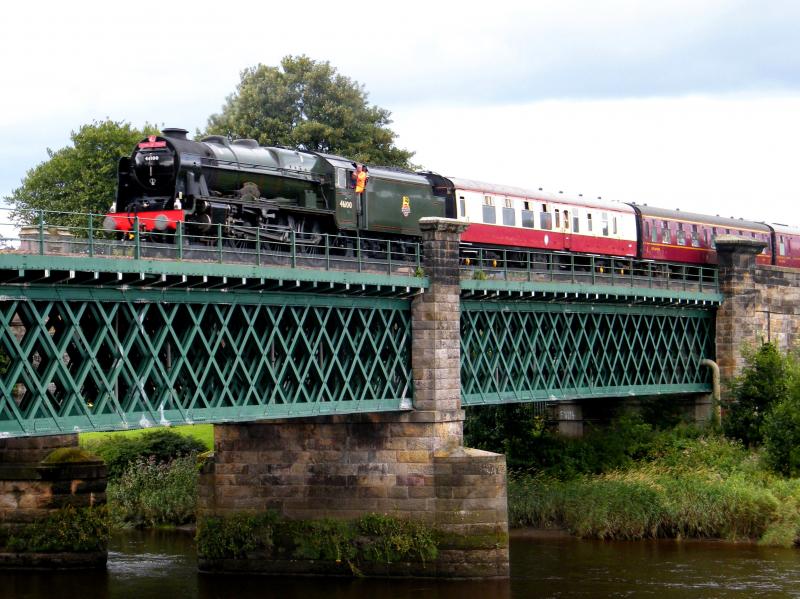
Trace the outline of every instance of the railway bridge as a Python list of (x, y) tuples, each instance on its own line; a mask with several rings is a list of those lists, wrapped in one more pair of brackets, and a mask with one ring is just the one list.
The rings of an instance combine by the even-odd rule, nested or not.
[[(424, 218), (422, 244), (416, 248), (375, 241), (367, 251), (341, 252), (333, 238), (312, 249), (294, 240), (238, 248), (221, 234), (201, 246), (178, 243), (146, 244), (136, 237), (122, 242), (105, 239), (93, 226), (51, 228), (42, 216), (37, 226), (23, 228), (19, 241), (0, 253), (0, 466), (0, 491), (20, 482), (19, 464), (33, 465), (55, 446), (76, 444), (76, 432), (122, 430), (205, 422), (215, 423), (215, 454), (202, 474), (201, 512), (210, 516), (273, 509), (291, 518), (354, 517), (373, 511), (427, 521), (449, 538), (435, 564), (416, 565), (424, 575), (505, 576), (508, 568), (504, 457), (463, 447), (462, 427), (464, 406), (517, 402), (561, 402), (573, 416), (583, 401), (662, 394), (707, 398), (712, 391), (712, 373), (702, 362), (718, 359), (727, 375), (738, 366), (737, 342), (757, 335), (760, 321), (745, 326), (742, 314), (755, 311), (751, 290), (758, 242), (736, 239), (719, 241), (720, 270), (621, 260), (610, 263), (567, 255), (472, 252), (468, 261), (458, 254), (461, 222)], [(0, 520), (12, 521), (26, 510), (18, 504), (0, 508)], [(776, 333), (792, 333), (778, 316)], [(36, 501), (32, 513), (55, 505)], [(29, 478), (42, 477), (28, 467)]]

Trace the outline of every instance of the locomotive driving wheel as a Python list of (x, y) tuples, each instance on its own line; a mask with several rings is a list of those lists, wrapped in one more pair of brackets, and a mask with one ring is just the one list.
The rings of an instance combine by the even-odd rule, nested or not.
[(323, 250), (323, 243), (324, 237), (321, 231), (320, 223), (316, 220), (308, 219), (304, 217), (289, 215), (287, 218), (287, 223), (290, 230), (294, 232), (294, 238), (297, 255), (301, 255), (311, 257), (320, 255)]

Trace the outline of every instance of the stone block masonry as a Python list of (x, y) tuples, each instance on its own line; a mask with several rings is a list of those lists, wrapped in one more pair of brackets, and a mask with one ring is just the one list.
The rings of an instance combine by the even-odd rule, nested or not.
[[(77, 434), (35, 437), (0, 439), (0, 541), (6, 534), (24, 534), (26, 528), (36, 525), (63, 508), (86, 508), (103, 506), (106, 500), (106, 465), (100, 460), (52, 462), (45, 459), (58, 449), (77, 449)], [(107, 557), (106, 549), (99, 550), (66, 552), (3, 552), (3, 543), (0, 542), (0, 568), (50, 568), (69, 569), (105, 568)], [(98, 539), (98, 546), (105, 546), (105, 539)]]
[(726, 298), (717, 313), (716, 328), (717, 359), (723, 384), (739, 373), (744, 365), (743, 350), (746, 346), (756, 346), (764, 342), (773, 342), (783, 351), (795, 348), (800, 340), (800, 274), (797, 270), (757, 264), (756, 257), (765, 247), (764, 242), (732, 236), (719, 236), (716, 243), (719, 261), (720, 290)]
[[(389, 565), (368, 573), (384, 575), (494, 578), (508, 576), (508, 529), (505, 456), (463, 448), (463, 413), (460, 402), (460, 337), (458, 241), (465, 224), (447, 219), (421, 219), (426, 271), (431, 286), (412, 303), (412, 368), (414, 380), (414, 410), (409, 412), (334, 416), (215, 426), (215, 455), (201, 474), (200, 517), (272, 510), (290, 519), (355, 519), (371, 512), (420, 521), (438, 531), (439, 556), (434, 563)], [(201, 558), (201, 568), (280, 573), (282, 565), (259, 558), (227, 564)], [(285, 565), (285, 573), (297, 573), (298, 564)], [(318, 565), (307, 564), (307, 573), (314, 573)]]

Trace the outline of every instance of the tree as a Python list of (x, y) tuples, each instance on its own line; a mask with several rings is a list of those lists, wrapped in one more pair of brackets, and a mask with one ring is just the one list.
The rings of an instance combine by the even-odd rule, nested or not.
[(12, 219), (25, 225), (38, 221), (38, 211), (52, 211), (60, 214), (45, 214), (47, 224), (86, 226), (86, 219), (71, 213), (106, 213), (115, 196), (117, 164), (120, 157), (131, 153), (132, 149), (144, 136), (158, 133), (155, 127), (146, 124), (143, 131), (134, 128), (128, 123), (107, 120), (84, 125), (71, 133), (72, 145), (54, 151), (48, 148), (48, 159), (28, 171), (20, 186), (4, 199), (15, 207)]
[(726, 405), (727, 413), (722, 424), (726, 435), (740, 440), (747, 445), (760, 445), (763, 440), (763, 429), (765, 417), (773, 406), (783, 402), (788, 398), (796, 366), (791, 356), (783, 356), (773, 343), (765, 343), (756, 350), (746, 355), (746, 364), (741, 373), (731, 384), (733, 400)]
[(221, 113), (209, 117), (206, 133), (228, 136), (232, 138), (255, 138), (261, 145), (294, 147), (305, 150), (338, 154), (363, 162), (408, 168), (412, 153), (394, 146), (396, 135), (389, 127), (391, 113), (383, 108), (369, 105), (364, 87), (356, 81), (340, 74), (327, 62), (317, 62), (303, 55), (297, 57), (287, 56), (282, 59), (280, 67), (260, 65), (243, 70), (236, 92), (228, 97)]

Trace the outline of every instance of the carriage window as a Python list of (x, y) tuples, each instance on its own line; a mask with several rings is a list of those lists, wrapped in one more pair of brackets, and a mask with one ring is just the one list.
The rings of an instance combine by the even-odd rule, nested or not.
[(494, 205), (494, 200), (492, 196), (484, 196), (483, 211), (483, 223), (496, 224), (496, 211)]
[(459, 196), (460, 215), (465, 218), (466, 214), (465, 197), (463, 196)]
[(650, 223), (648, 222), (647, 221), (644, 225), (645, 229), (644, 230), (644, 237), (645, 239), (650, 238)]
[(703, 246), (705, 247), (709, 247), (709, 237), (708, 230), (704, 228), (703, 233), (704, 237), (704, 241)]
[(685, 233), (683, 229), (683, 223), (678, 223), (677, 239), (677, 243), (680, 245), (684, 245), (686, 244), (685, 239)]
[(762, 254), (768, 255), (769, 253), (769, 237), (766, 235), (761, 235), (761, 240), (765, 242), (765, 246), (763, 250), (762, 249)]
[(780, 256), (784, 256), (786, 255), (784, 237), (780, 235), (779, 240), (779, 254)]
[(617, 217), (613, 217), (613, 233), (615, 236), (618, 232), (617, 221)]
[(606, 212), (602, 212), (601, 214), (602, 230), (602, 235), (604, 236), (608, 236), (609, 234), (608, 215)]
[(555, 222), (555, 227), (556, 229), (560, 228), (560, 212), (559, 208), (554, 210)]
[(563, 224), (565, 231), (569, 231), (570, 227), (570, 223), (569, 212), (568, 210), (564, 210), (563, 217)]
[(662, 221), (662, 244), (671, 244), (671, 234), (668, 223), (667, 221)]
[(587, 232), (592, 232), (593, 230), (592, 219), (592, 215), (591, 213), (587, 213)]
[(658, 227), (657, 222), (658, 221), (654, 220), (652, 222), (651, 234), (650, 238), (652, 243), (658, 243), (659, 239)]
[(540, 214), (540, 228), (544, 230), (552, 230), (552, 215), (547, 212), (547, 205), (542, 203), (542, 211)]
[(337, 168), (336, 175), (336, 187), (343, 189), (347, 187), (347, 182), (346, 173), (345, 169), (341, 168)]
[(700, 247), (699, 233), (697, 225), (693, 225), (691, 236), (691, 243), (692, 247)]
[(523, 227), (534, 228), (534, 215), (533, 211), (527, 209), (523, 209), (521, 213), (521, 223)]
[(731, 230), (728, 228), (726, 228), (725, 231), (725, 233), (729, 235), (730, 233), (731, 235)]
[(513, 208), (508, 206), (510, 204), (510, 200), (507, 200), (506, 202), (507, 206), (502, 209), (503, 224), (507, 226), (515, 226), (515, 213)]
[(573, 231), (576, 233), (580, 232), (579, 231), (579, 212), (577, 209), (573, 211)]
[(712, 233), (710, 243), (710, 247), (712, 248), (716, 248), (716, 244), (715, 242), (717, 234), (717, 229), (716, 227), (712, 227)]

